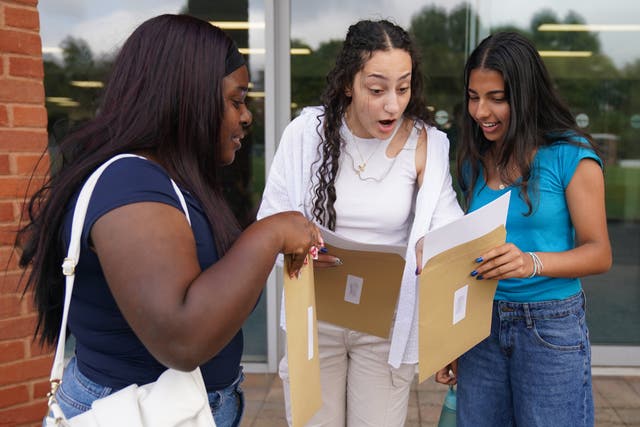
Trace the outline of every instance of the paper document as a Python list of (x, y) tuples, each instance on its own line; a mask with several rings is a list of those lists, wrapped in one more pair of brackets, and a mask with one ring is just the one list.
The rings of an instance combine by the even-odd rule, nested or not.
[(316, 268), (314, 272), (317, 309), (318, 319), (337, 325), (384, 338), (389, 337), (400, 288), (405, 263), (404, 256), (406, 248), (400, 245), (380, 245), (361, 243), (341, 236), (320, 226), (328, 253), (341, 259), (344, 264), (334, 267)]
[(288, 267), (290, 263), (290, 256), (286, 255), (285, 260), (284, 288), (285, 300), (285, 314), (287, 321), (287, 332), (286, 337), (290, 387), (290, 397), (292, 412), (293, 427), (303, 427), (322, 405), (318, 348), (317, 323), (315, 305), (313, 268), (313, 261), (308, 257), (309, 263), (303, 267), (299, 278), (289, 278)]
[(426, 234), (423, 243), (423, 257), (426, 261), (422, 272), (419, 277), (419, 382), (423, 381), (487, 337), (490, 333), (493, 300), (497, 285), (497, 280), (478, 280), (470, 275), (477, 264), (475, 260), (480, 254), (505, 242), (506, 234), (505, 226), (510, 193), (506, 193), (495, 201), (447, 225)]

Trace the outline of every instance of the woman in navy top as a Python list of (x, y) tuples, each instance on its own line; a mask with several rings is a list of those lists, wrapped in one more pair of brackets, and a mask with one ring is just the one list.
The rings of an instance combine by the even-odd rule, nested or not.
[[(253, 309), (278, 253), (294, 254), (290, 272), (298, 272), (311, 246), (323, 244), (318, 229), (299, 213), (287, 212), (262, 219), (242, 232), (222, 195), (220, 168), (233, 162), (252, 117), (245, 103), (250, 77), (242, 56), (226, 33), (204, 21), (185, 15), (161, 15), (142, 23), (126, 41), (116, 60), (96, 117), (60, 143), (60, 168), (35, 195), (29, 203), (30, 221), (17, 238), (22, 247), (21, 266), (31, 266), (26, 287), (33, 289), (39, 314), (36, 332), (44, 343), (54, 343), (58, 336), (62, 310), (64, 281), (60, 268), (69, 240), (74, 206), (84, 180), (103, 162), (120, 153), (133, 153), (142, 157), (119, 159), (105, 170), (92, 195), (86, 219), (67, 327), (76, 338), (76, 353), (66, 368), (56, 398), (68, 419), (89, 409), (93, 401), (129, 385), (153, 382), (168, 367), (188, 371), (200, 366), (217, 426), (237, 426), (244, 408), (240, 390), (242, 342), (241, 325)], [(186, 218), (170, 179), (176, 181), (186, 200), (191, 226)]]
[[(555, 91), (543, 62), (533, 44), (518, 33), (496, 33), (483, 40), (470, 56), (465, 67), (466, 110), (463, 120), (463, 131), (458, 158), (458, 173), (468, 212), (477, 209), (507, 192), (511, 194), (506, 226), (508, 242), (476, 257), (477, 267), (469, 274), (476, 279), (498, 279), (490, 336), (457, 360), (457, 417), (458, 426), (592, 426), (594, 421), (590, 363), (590, 349), (580, 277), (608, 271), (612, 261), (605, 211), (603, 166), (589, 135), (579, 130), (572, 115)], [(450, 366), (437, 373), (436, 381), (454, 384), (456, 378), (448, 375)]]

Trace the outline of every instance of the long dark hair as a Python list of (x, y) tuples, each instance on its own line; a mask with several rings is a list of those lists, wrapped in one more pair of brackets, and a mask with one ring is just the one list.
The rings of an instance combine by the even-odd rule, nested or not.
[(338, 169), (342, 140), (340, 133), (343, 117), (352, 99), (346, 95), (346, 89), (352, 86), (355, 76), (376, 51), (388, 51), (392, 49), (401, 49), (410, 54), (412, 62), (411, 98), (404, 113), (409, 118), (422, 120), (432, 125), (432, 118), (424, 100), (423, 87), (423, 76), (420, 70), (420, 59), (414, 43), (409, 34), (403, 28), (386, 20), (374, 21), (364, 20), (350, 26), (341, 50), (337, 57), (335, 65), (326, 78), (326, 85), (321, 97), (324, 108), (324, 123), (321, 130), (319, 123), (317, 131), (322, 141), (319, 147), (320, 164), (316, 174), (318, 182), (314, 190), (313, 216), (320, 223), (333, 230), (336, 223), (336, 214), (334, 206), (337, 197), (334, 184)]
[[(525, 37), (515, 32), (498, 32), (484, 39), (472, 53), (466, 63), (464, 71), (465, 105), (462, 122), (462, 136), (457, 158), (457, 172), (458, 180), (468, 208), (475, 184), (479, 174), (481, 165), (486, 165), (485, 160), (491, 149), (495, 164), (500, 169), (502, 181), (517, 185), (529, 209), (524, 215), (529, 215), (534, 211), (528, 190), (532, 181), (531, 158), (534, 151), (541, 147), (550, 145), (559, 140), (565, 140), (570, 144), (581, 145), (586, 140), (593, 150), (598, 152), (590, 136), (579, 129), (572, 114), (555, 89), (545, 65), (532, 42)], [(470, 74), (475, 68), (497, 71), (504, 79), (505, 96), (510, 107), (510, 122), (503, 143), (499, 148), (492, 142), (486, 139), (478, 125), (470, 115), (467, 107), (469, 100), (468, 90)], [(507, 168), (512, 158), (522, 175), (522, 180), (516, 184), (509, 176)]]
[(221, 256), (237, 237), (239, 228), (231, 211), (223, 198), (220, 182), (221, 156), (219, 142), (224, 111), (222, 84), (225, 73), (225, 58), (232, 41), (222, 30), (194, 17), (183, 15), (160, 15), (141, 24), (125, 42), (115, 61), (96, 117), (72, 133), (60, 143), (60, 169), (37, 191), (28, 204), (29, 223), (18, 233), (16, 244), (22, 247), (20, 262), (21, 267), (32, 266), (24, 289), (33, 288), (38, 315), (36, 335), (40, 332), (40, 342), (54, 343), (57, 338), (61, 319), (64, 283), (60, 267), (64, 254), (62, 233), (65, 208), (85, 178), (102, 163), (116, 154), (132, 152), (151, 153), (173, 178), (200, 201), (213, 230), (218, 250)]

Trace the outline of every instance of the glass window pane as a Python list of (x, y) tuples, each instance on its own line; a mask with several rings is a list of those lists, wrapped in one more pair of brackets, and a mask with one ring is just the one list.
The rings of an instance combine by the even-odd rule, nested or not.
[(292, 117), (304, 106), (318, 104), (326, 73), (332, 65), (337, 51), (349, 25), (360, 19), (389, 19), (410, 30), (422, 51), (426, 84), (426, 97), (438, 120), (438, 126), (449, 135), (453, 155), (456, 143), (456, 123), (462, 104), (462, 68), (467, 55), (479, 41), (491, 32), (501, 29), (512, 29), (526, 34), (537, 44), (562, 96), (566, 99), (578, 122), (593, 135), (602, 150), (605, 162), (606, 198), (609, 231), (614, 255), (614, 266), (607, 274), (584, 278), (583, 282), (589, 303), (588, 318), (593, 344), (640, 345), (640, 313), (637, 309), (640, 299), (640, 136), (640, 45), (636, 42), (640, 34), (640, 26), (634, 18), (640, 15), (640, 3), (615, 0), (606, 3), (569, 0), (534, 2), (515, 2), (507, 0), (484, 0), (476, 2), (420, 1), (386, 1), (360, 2), (295, 0), (292, 5), (291, 47), (310, 49), (307, 55), (291, 55)]
[(506, 28), (522, 32), (534, 40), (561, 94), (568, 103), (580, 126), (593, 135), (602, 151), (605, 163), (606, 203), (609, 232), (614, 256), (614, 265), (607, 274), (584, 278), (583, 283), (588, 300), (587, 314), (592, 342), (598, 344), (640, 345), (640, 313), (637, 309), (640, 298), (640, 153), (640, 45), (636, 42), (640, 36), (640, 26), (635, 18), (640, 15), (640, 5), (622, 0), (612, 0), (606, 3), (563, 0), (540, 7), (538, 2), (514, 2), (506, 0), (483, 1), (478, 28), (480, 35)]

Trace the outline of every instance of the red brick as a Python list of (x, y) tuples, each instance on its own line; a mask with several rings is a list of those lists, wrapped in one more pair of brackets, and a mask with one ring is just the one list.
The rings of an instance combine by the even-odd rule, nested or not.
[(15, 168), (13, 171), (16, 175), (26, 175), (31, 176), (35, 169), (36, 176), (44, 176), (48, 174), (50, 165), (48, 153), (39, 153), (37, 154), (18, 154), (14, 156)]
[(0, 201), (0, 223), (9, 222), (13, 222), (17, 219), (15, 215), (14, 206), (14, 202), (6, 202)]
[[(0, 79), (0, 102), (24, 103), (44, 104), (44, 89), (42, 81), (36, 80), (30, 80), (8, 79)], [(0, 37), (2, 37), (1, 30), (0, 32)]]
[(44, 106), (31, 106), (17, 105), (13, 107), (13, 127), (31, 127), (46, 128), (47, 124), (47, 112)]
[(22, 403), (26, 403), (30, 400), (29, 392), (29, 388), (25, 385), (20, 385), (7, 388), (0, 389), (0, 407), (7, 407), (15, 405)]
[(0, 410), (0, 417), (3, 421), (1, 422), (8, 424), (1, 424), (4, 426), (21, 426), (31, 422), (41, 424), (43, 416), (46, 414), (47, 406), (47, 401), (43, 398), (23, 406), (15, 406), (11, 408)]
[[(0, 320), (0, 340), (8, 340), (33, 336), (36, 322), (36, 318), (35, 314), (16, 318), (4, 319)], [(1, 374), (0, 378), (2, 378)]]
[[(45, 397), (50, 390), (51, 388), (50, 383), (48, 377), (46, 380), (34, 382), (32, 386), (33, 390), (33, 394), (32, 395), (34, 399), (37, 399)], [(51, 360), (51, 363), (53, 363), (53, 360)]]
[(30, 181), (30, 177), (4, 177), (0, 176), (0, 198), (16, 198), (21, 199), (25, 197), (25, 195), (32, 195), (36, 190), (42, 186), (42, 179), (37, 177)]
[(50, 356), (52, 357), (55, 350), (55, 346), (52, 346), (45, 344), (42, 347), (39, 343), (39, 336), (35, 340), (31, 338), (29, 340), (29, 353), (31, 357), (42, 356)]
[(35, 6), (37, 6), (39, 1), (40, 0), (6, 0), (5, 3), (20, 4)]
[(22, 302), (20, 297), (16, 295), (0, 295), (0, 318), (8, 318), (15, 317), (19, 316), (22, 312)]
[(24, 57), (9, 57), (9, 75), (19, 77), (28, 77), (41, 78), (44, 76), (43, 63), (41, 59), (28, 58)]
[(8, 110), (6, 106), (4, 105), (0, 105), (0, 126), (8, 126), (9, 124), (8, 114)]
[(0, 129), (0, 152), (33, 152), (44, 151), (47, 146), (47, 135), (46, 130), (37, 131), (33, 130), (12, 130)]
[[(0, 265), (4, 267), (7, 272), (17, 270), (19, 269), (18, 264), (19, 255), (12, 246), (0, 246)], [(0, 327), (0, 339), (2, 339), (1, 334), (2, 330), (1, 326)], [(1, 318), (0, 320), (0, 325), (1, 325)]]
[(10, 168), (9, 155), (7, 154), (0, 154), (0, 175), (9, 175), (10, 173)]
[(40, 358), (24, 360), (15, 363), (2, 365), (0, 367), (0, 386), (3, 385), (14, 384), (32, 380), (40, 380), (49, 376), (51, 369), (51, 357), (40, 357)]
[(0, 278), (0, 294), (13, 293), (21, 293), (24, 287), (24, 282), (26, 282), (26, 274), (23, 281), (21, 281), (22, 271), (14, 273), (4, 274), (4, 276)]
[(20, 340), (0, 342), (0, 363), (13, 362), (23, 359), (25, 356), (25, 348), (24, 339)]
[[(0, 225), (0, 245), (13, 246), (15, 243), (16, 235), (18, 228), (17, 224), (12, 225)], [(14, 257), (18, 256), (17, 252)]]
[(37, 57), (41, 55), (41, 41), (40, 36), (36, 33), (29, 33), (22, 31), (0, 29), (0, 52), (7, 53), (21, 54), (35, 56)]
[(7, 6), (5, 9), (5, 25), (7, 26), (36, 31), (39, 30), (39, 15), (37, 10), (25, 8), (19, 8)]

